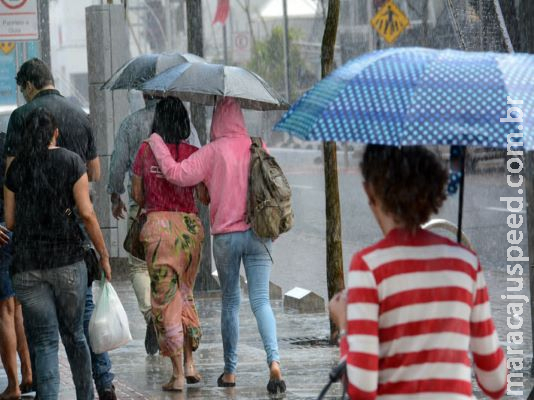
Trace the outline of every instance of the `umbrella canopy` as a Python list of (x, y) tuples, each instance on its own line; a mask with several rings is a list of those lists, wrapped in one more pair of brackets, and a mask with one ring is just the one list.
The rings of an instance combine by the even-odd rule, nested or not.
[(258, 75), (243, 68), (218, 64), (202, 63), (185, 63), (167, 70), (141, 85), (141, 90), (146, 93), (161, 96), (176, 96), (182, 100), (205, 105), (215, 105), (216, 96), (235, 97), (243, 109), (268, 110), (287, 109), (289, 106), (281, 96)]
[(204, 58), (188, 53), (181, 53), (176, 52), (172, 53), (165, 53), (147, 54), (141, 55), (130, 60), (117, 70), (100, 89), (107, 89), (111, 90), (120, 89), (138, 89), (142, 83), (152, 78), (158, 74), (174, 66), (189, 62), (205, 62)]
[[(511, 104), (507, 104), (507, 96), (524, 102), (519, 106), (524, 116), (532, 115), (534, 108), (534, 56), (526, 54), (508, 54), (485, 52), (469, 52), (420, 48), (395, 48), (366, 54), (347, 63), (319, 82), (299, 99), (275, 126), (275, 130), (288, 132), (306, 140), (347, 141), (388, 145), (454, 145), (465, 146), (506, 147), (508, 133), (525, 131), (524, 145), (526, 149), (534, 149), (534, 139), (527, 132), (532, 129), (534, 122), (533, 118), (526, 118), (523, 124), (504, 123), (499, 120), (506, 117)], [(512, 111), (512, 117), (518, 117), (517, 112)]]

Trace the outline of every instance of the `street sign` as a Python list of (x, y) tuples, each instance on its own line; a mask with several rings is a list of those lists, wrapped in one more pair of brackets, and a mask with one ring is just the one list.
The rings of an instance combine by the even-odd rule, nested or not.
[(15, 42), (0, 42), (0, 49), (4, 54), (8, 54), (14, 49), (16, 45)]
[(371, 21), (372, 26), (379, 34), (383, 38), (389, 43), (394, 43), (400, 35), (410, 24), (409, 20), (407, 17), (392, 0), (388, 0), (378, 11)]
[(37, 0), (0, 0), (0, 41), (31, 41), (39, 39), (38, 8)]
[(234, 62), (241, 63), (246, 63), (250, 60), (251, 46), (251, 39), (249, 31), (241, 31), (239, 32), (233, 32), (233, 47), (232, 58)]

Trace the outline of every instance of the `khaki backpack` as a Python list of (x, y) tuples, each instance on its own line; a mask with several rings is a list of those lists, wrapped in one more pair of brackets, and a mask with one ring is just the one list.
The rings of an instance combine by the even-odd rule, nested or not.
[(286, 178), (274, 157), (268, 154), (262, 146), (262, 140), (258, 137), (252, 137), (248, 187), (247, 200), (247, 221), (251, 226), (253, 230), (259, 237), (275, 239), (281, 234), (291, 229), (294, 218), (291, 205), (291, 189)]

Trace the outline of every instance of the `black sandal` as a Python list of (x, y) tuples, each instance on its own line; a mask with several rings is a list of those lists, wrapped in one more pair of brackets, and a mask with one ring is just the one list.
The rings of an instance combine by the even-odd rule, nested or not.
[(219, 377), (217, 380), (217, 383), (218, 387), (235, 387), (235, 382), (225, 382), (223, 379), (224, 375), (224, 371)]
[(284, 380), (272, 379), (270, 379), (267, 385), (267, 391), (272, 394), (286, 393), (286, 384)]

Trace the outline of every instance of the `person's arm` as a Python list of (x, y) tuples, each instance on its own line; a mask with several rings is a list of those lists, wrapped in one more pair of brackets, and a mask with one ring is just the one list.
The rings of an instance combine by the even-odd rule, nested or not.
[(474, 370), (478, 384), (484, 393), (492, 399), (498, 399), (504, 396), (507, 388), (507, 372), (506, 359), (503, 351), (499, 344), (499, 342), (491, 314), (488, 292), (481, 266), (479, 263), (477, 274), (477, 283), (474, 301), (470, 319), (470, 349), (473, 355), (473, 359), (475, 366)]
[(88, 176), (85, 172), (75, 183), (73, 189), (74, 198), (79, 215), (86, 229), (86, 231), (96, 250), (100, 256), (100, 264), (105, 274), (108, 281), (111, 280), (111, 267), (109, 261), (109, 256), (99, 224), (91, 202), (89, 196), (89, 183)]
[(14, 156), (7, 156), (6, 159), (5, 171), (5, 175), (6, 175), (9, 168), (14, 159)]
[(98, 156), (92, 160), (88, 160), (86, 163), (87, 170), (88, 180), (92, 182), (96, 182), (100, 180), (101, 174), (99, 157)]
[[(356, 255), (352, 261), (348, 277), (346, 296), (346, 334), (341, 338), (340, 345), (341, 356), (346, 358), (346, 373), (348, 385), (348, 394), (351, 399), (376, 399), (378, 384), (378, 360), (379, 345), (378, 326), (379, 310), (377, 284), (371, 271), (360, 256)], [(342, 322), (343, 317), (339, 318)]]
[(4, 215), (6, 228), (11, 231), (13, 231), (15, 224), (15, 194), (4, 185)]
[(122, 200), (120, 195), (116, 193), (112, 193), (111, 196), (111, 202), (112, 214), (115, 219), (123, 219), (125, 218), (125, 214), (123, 213), (127, 213), (127, 209), (126, 206)]
[(201, 182), (196, 187), (196, 192), (198, 200), (203, 204), (207, 206), (210, 202), (210, 198), (208, 190), (205, 184)]
[(161, 171), (167, 180), (172, 183), (179, 186), (194, 186), (203, 181), (209, 175), (209, 168), (208, 164), (211, 160), (211, 157), (207, 157), (207, 147), (203, 147), (181, 162), (176, 162), (170, 152), (167, 146), (161, 137), (158, 134), (154, 133), (150, 136), (149, 143), (152, 151), (157, 161)]
[(114, 143), (114, 148), (110, 159), (109, 176), (107, 190), (109, 194), (115, 194), (120, 195), (125, 193), (124, 178), (130, 166), (130, 146), (128, 138), (130, 133), (132, 135), (131, 129), (140, 129), (131, 126), (128, 116), (121, 124)]
[(134, 200), (141, 208), (144, 207), (144, 198), (143, 181), (142, 177), (136, 175), (132, 175), (132, 196)]

